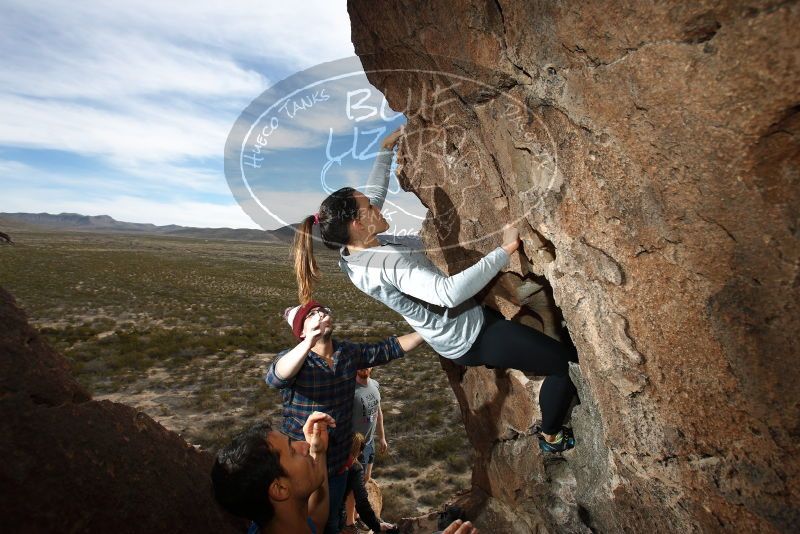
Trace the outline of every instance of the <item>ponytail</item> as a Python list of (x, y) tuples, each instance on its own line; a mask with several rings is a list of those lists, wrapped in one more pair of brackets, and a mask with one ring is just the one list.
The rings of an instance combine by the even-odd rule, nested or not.
[(301, 305), (312, 299), (314, 287), (321, 278), (321, 274), (313, 254), (313, 225), (319, 224), (323, 244), (330, 249), (337, 249), (347, 245), (349, 238), (348, 223), (358, 217), (358, 207), (354, 194), (356, 190), (346, 186), (334, 192), (324, 200), (317, 215), (306, 217), (300, 224), (296, 232), (292, 249), (296, 277), (298, 284), (298, 296)]
[(294, 239), (292, 253), (293, 251), (295, 272), (298, 284), (298, 294), (300, 305), (304, 304), (312, 299), (313, 290), (316, 283), (320, 280), (321, 274), (319, 270), (313, 254), (313, 238), (312, 231), (315, 220), (315, 216), (309, 216), (304, 219), (298, 228)]

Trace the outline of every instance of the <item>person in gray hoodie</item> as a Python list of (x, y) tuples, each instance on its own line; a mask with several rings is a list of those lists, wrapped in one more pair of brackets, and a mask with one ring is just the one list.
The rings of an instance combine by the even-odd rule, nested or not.
[(567, 346), (539, 331), (506, 319), (496, 311), (480, 304), (473, 297), (499, 273), (520, 244), (518, 231), (509, 224), (503, 228), (503, 243), (470, 267), (452, 276), (444, 275), (422, 252), (394, 243), (381, 243), (376, 236), (390, 227), (381, 211), (387, 192), (393, 148), (403, 131), (399, 128), (384, 140), (366, 185), (366, 195), (350, 187), (337, 190), (323, 201), (317, 214), (305, 218), (298, 229), (293, 247), (295, 268), (301, 303), (309, 300), (320, 274), (313, 252), (312, 226), (319, 224), (323, 245), (340, 251), (339, 266), (357, 288), (399, 313), (439, 355), (461, 365), (516, 369), (538, 375), (547, 375), (540, 390), (539, 400), (542, 416), (540, 447), (544, 452), (559, 452), (572, 448), (575, 442), (570, 429), (562, 424), (576, 390), (568, 375), (568, 362), (574, 358), (574, 352)]

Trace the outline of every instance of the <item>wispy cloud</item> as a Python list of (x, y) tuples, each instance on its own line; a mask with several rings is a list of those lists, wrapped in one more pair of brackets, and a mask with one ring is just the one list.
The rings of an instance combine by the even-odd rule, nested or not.
[(214, 114), (203, 114), (198, 106), (188, 102), (172, 107), (162, 103), (126, 102), (113, 108), (95, 103), (89, 104), (55, 100), (41, 100), (0, 93), (0, 113), (5, 119), (0, 123), (0, 144), (19, 147), (60, 150), (91, 156), (101, 156), (114, 160), (121, 166), (132, 162), (175, 161), (187, 157), (197, 157), (221, 154), (229, 124), (227, 117)]
[[(268, 86), (298, 71), (354, 54), (345, 1), (322, 0), (297, 3), (262, 0), (247, 0), (234, 3), (202, 1), (189, 4), (150, 0), (122, 2), (40, 0), (34, 3), (18, 0), (5, 0), (0, 21), (0, 117), (0, 178), (5, 186), (0, 211), (72, 212), (110, 215), (120, 220), (199, 226), (257, 227), (232, 197), (223, 173), (223, 151), (229, 131), (242, 110)], [(353, 129), (349, 118), (343, 114), (344, 104), (338, 101), (309, 115), (298, 114), (271, 143), (270, 151), (324, 146), (329, 128), (339, 135)], [(322, 194), (282, 191), (269, 194), (275, 203), (287, 207), (281, 216), (292, 222), (314, 211)], [(58, 153), (66, 154), (86, 164), (60, 169)], [(362, 76), (333, 83), (364, 88), (367, 79)], [(374, 90), (364, 106), (378, 106), (383, 95)], [(346, 179), (355, 186), (361, 173), (351, 172)], [(296, 179), (287, 171), (286, 181)]]
[(263, 81), (255, 65), (272, 65), (279, 76), (323, 62), (352, 55), (349, 21), (344, 2), (319, 0), (304, 2), (302, 11), (293, 3), (264, 0), (240, 1), (235, 3), (213, 2), (174, 3), (155, 0), (110, 3), (97, 0), (69, 3), (58, 0), (44, 0), (33, 3), (20, 0), (7, 0), (4, 4), (4, 16), (0, 21), (0, 44), (3, 48), (5, 69), (0, 75), (5, 90), (21, 94), (49, 97), (117, 97), (168, 92), (194, 93), (205, 95), (251, 95)]
[[(128, 98), (141, 96), (176, 93), (184, 95), (238, 97), (254, 95), (268, 83), (261, 74), (241, 67), (229, 55), (203, 49), (192, 49), (170, 42), (166, 36), (147, 36), (130, 32), (114, 33), (105, 28), (98, 28), (96, 32), (88, 31), (79, 42), (71, 39), (61, 43), (35, 42), (18, 50), (5, 60), (13, 70), (4, 70), (0, 75), (5, 92), (42, 98), (107, 100), (118, 105)], [(3, 42), (10, 37), (6, 34)]]
[(319, 2), (305, 7), (302, 17), (283, 2), (205, 3), (175, 4), (158, 0), (127, 4), (92, 1), (71, 4), (47, 0), (33, 4), (13, 0), (6, 3), (0, 25), (0, 48), (3, 67), (0, 71), (0, 143), (10, 146), (56, 149), (113, 158), (121, 162), (178, 160), (184, 157), (218, 155), (232, 123), (242, 108), (269, 85), (268, 69), (281, 76), (316, 63), (352, 54), (346, 8), (341, 2)]

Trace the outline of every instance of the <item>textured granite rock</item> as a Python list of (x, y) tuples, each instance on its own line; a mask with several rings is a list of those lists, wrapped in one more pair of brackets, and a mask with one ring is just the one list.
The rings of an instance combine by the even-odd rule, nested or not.
[[(557, 531), (790, 531), (800, 527), (798, 455), (800, 380), (796, 334), (800, 325), (800, 214), (800, 7), (797, 2), (663, 2), (659, 3), (498, 1), (372, 2), (349, 0), (353, 42), (371, 82), (385, 94), (391, 107), (408, 117), (407, 134), (399, 149), (399, 178), (430, 210), (422, 231), (431, 258), (446, 271), (458, 272), (498, 244), (501, 224), (516, 220), (524, 239), (524, 250), (493, 289), (481, 296), (512, 318), (532, 293), (522, 285), (536, 281), (559, 309), (581, 359), (574, 372), (584, 399), (572, 417), (579, 444), (556, 468), (539, 455), (527, 430), (536, 417), (536, 381), (484, 369), (465, 370), (443, 363), (464, 413), (468, 433), (478, 453), (472, 482), (504, 505), (531, 515), (530, 524)], [(554, 334), (558, 322), (536, 317), (530, 323)]]
[(366, 482), (366, 488), (369, 502), (376, 516), (380, 517), (383, 509), (383, 501), (381, 488), (374, 479), (371, 479)]
[(3, 532), (142, 532), (206, 532), (210, 533), (241, 532), (247, 526), (223, 513), (215, 504), (209, 476), (213, 458), (200, 452), (141, 412), (117, 403), (91, 401), (88, 393), (71, 378), (66, 360), (46, 344), (27, 321), (8, 293), (0, 288), (0, 456), (3, 460), (0, 470), (0, 520)]

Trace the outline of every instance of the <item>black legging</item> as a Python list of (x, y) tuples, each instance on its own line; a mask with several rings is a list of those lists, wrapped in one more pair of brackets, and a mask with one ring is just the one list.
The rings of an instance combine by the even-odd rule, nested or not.
[(539, 401), (542, 417), (542, 432), (555, 435), (560, 429), (576, 390), (568, 374), (568, 361), (576, 361), (574, 353), (565, 345), (541, 332), (516, 322), (506, 320), (499, 312), (484, 306), (485, 325), (467, 353), (453, 361), (461, 365), (470, 366), (486, 365), (499, 368), (510, 368), (538, 375), (546, 375), (540, 390)]

